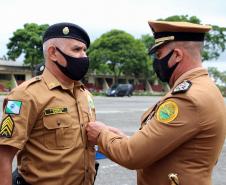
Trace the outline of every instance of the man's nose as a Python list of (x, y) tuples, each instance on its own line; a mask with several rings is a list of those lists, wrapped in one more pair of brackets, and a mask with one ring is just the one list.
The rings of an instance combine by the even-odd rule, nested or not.
[(80, 56), (81, 57), (87, 57), (86, 51), (81, 51)]

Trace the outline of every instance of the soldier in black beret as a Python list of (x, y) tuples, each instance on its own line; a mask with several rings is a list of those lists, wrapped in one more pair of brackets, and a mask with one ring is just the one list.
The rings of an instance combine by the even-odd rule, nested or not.
[(36, 71), (42, 74), (31, 79), (14, 89), (6, 98), (3, 109), (4, 110), (2, 123), (0, 125), (0, 174), (5, 177), (1, 179), (3, 184), (11, 184), (11, 163), (14, 156), (17, 152), (18, 168), (13, 174), (13, 184), (28, 185), (26, 184), (39, 185), (93, 185), (95, 176), (95, 151), (94, 146), (88, 144), (85, 128), (88, 122), (95, 119), (95, 108), (92, 96), (80, 81), (87, 72), (89, 65), (89, 60), (86, 54), (86, 51), (90, 44), (90, 40), (86, 31), (79, 26), (71, 23), (60, 23), (50, 26), (43, 35), (43, 49), (45, 65), (38, 65)]

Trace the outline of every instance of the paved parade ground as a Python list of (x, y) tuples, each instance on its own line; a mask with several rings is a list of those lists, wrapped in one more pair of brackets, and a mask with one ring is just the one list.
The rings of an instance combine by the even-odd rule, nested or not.
[[(130, 97), (124, 97), (120, 98), (116, 97), (94, 97), (96, 108), (97, 116), (97, 120), (101, 121), (115, 127), (119, 128), (129, 135), (132, 135), (135, 131), (139, 129), (140, 119), (141, 116), (144, 111), (158, 101), (160, 97), (153, 96), (143, 97), (139, 97), (134, 96)], [(108, 159), (99, 160), (100, 166), (97, 177), (95, 185), (136, 185), (136, 172), (134, 171), (128, 170), (112, 162)], [(226, 141), (224, 147), (224, 148), (220, 158), (214, 170), (213, 177), (213, 185), (226, 185)], [(0, 99), (2, 105), (2, 96)], [(0, 114), (2, 111), (0, 105)]]

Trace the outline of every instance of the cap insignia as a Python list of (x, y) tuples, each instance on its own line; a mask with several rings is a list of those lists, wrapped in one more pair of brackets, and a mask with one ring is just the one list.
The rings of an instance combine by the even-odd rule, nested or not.
[(68, 35), (70, 31), (68, 27), (64, 27), (63, 30), (62, 30), (64, 35)]

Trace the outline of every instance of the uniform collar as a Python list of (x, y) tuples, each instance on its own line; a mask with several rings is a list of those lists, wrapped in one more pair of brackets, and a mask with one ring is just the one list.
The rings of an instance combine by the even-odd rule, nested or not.
[(174, 88), (183, 81), (186, 80), (190, 80), (197, 77), (204, 75), (208, 75), (208, 71), (206, 69), (202, 67), (197, 67), (199, 68), (195, 68), (186, 72), (178, 78), (174, 84), (172, 89)]
[(53, 89), (60, 86), (62, 89), (67, 90), (73, 90), (74, 87), (79, 87), (84, 89), (84, 87), (83, 83), (82, 83), (79, 81), (74, 81), (74, 84), (71, 86), (67, 86), (61, 83), (46, 67), (42, 75), (42, 76), (46, 84), (51, 91)]

